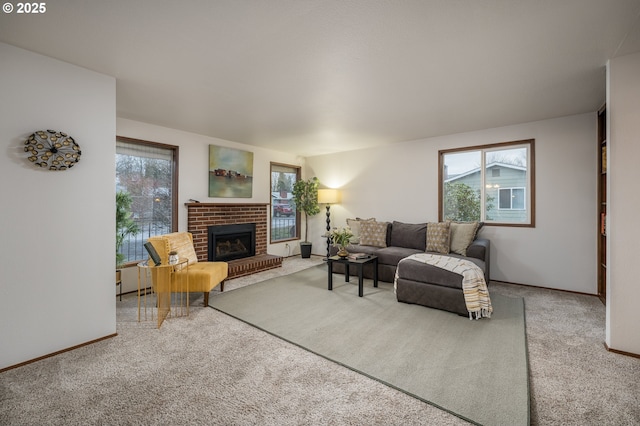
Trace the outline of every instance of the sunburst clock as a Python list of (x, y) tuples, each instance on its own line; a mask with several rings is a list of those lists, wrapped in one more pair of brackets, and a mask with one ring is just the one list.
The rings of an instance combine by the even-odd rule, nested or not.
[(65, 133), (52, 130), (41, 131), (34, 132), (24, 143), (25, 145), (24, 151), (28, 153), (28, 160), (37, 166), (51, 170), (66, 170), (74, 166), (80, 160), (81, 152), (80, 148), (73, 138)]

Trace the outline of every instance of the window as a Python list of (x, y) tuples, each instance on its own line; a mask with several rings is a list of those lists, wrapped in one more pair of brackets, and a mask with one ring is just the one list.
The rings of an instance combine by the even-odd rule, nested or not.
[(129, 193), (132, 199), (132, 217), (139, 227), (139, 233), (129, 237), (124, 243), (120, 251), (125, 257), (125, 262), (134, 262), (145, 259), (147, 255), (143, 245), (149, 237), (177, 231), (177, 173), (178, 147), (174, 146), (120, 137), (116, 137), (116, 191), (123, 191)]
[(439, 185), (439, 220), (482, 221), (489, 225), (522, 226), (535, 226), (534, 171), (534, 140), (526, 140), (452, 150), (443, 150), (439, 152), (440, 162)]
[(524, 198), (524, 188), (501, 188), (499, 194), (499, 209), (523, 210), (525, 205)]
[(300, 215), (296, 210), (295, 205), (292, 200), (292, 193), (295, 182), (300, 179), (301, 171), (300, 167), (282, 164), (271, 163), (271, 234), (270, 241), (273, 243), (299, 238), (299, 229)]

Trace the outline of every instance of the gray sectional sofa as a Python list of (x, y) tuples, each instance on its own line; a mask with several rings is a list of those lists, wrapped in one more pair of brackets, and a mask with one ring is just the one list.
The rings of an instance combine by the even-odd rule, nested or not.
[[(399, 274), (396, 291), (397, 301), (422, 305), (468, 316), (462, 289), (462, 276), (418, 261), (407, 260), (403, 262)], [(377, 222), (378, 230), (386, 226), (386, 235), (383, 242), (362, 238), (360, 227), (364, 221), (353, 222), (351, 218), (348, 223), (356, 235), (356, 239), (348, 248), (349, 253), (364, 253), (378, 256), (378, 279), (387, 282), (394, 282), (398, 263), (403, 259), (413, 254), (429, 252), (427, 241), (427, 223), (413, 224), (398, 222)], [(464, 241), (457, 238), (459, 226), (469, 225), (454, 223), (452, 225), (449, 244), (456, 252), (440, 249), (439, 254), (466, 259), (477, 265), (484, 272), (485, 280), (489, 284), (490, 244), (489, 239), (477, 238), (477, 233), (483, 224), (477, 224), (476, 231)], [(365, 265), (363, 273), (366, 278), (373, 278), (373, 265)], [(335, 263), (333, 272), (344, 273), (344, 265)], [(332, 248), (332, 256), (337, 252), (337, 248)]]

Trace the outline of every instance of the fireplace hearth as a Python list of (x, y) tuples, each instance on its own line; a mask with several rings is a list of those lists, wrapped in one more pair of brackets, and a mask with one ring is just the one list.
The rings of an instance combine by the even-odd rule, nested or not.
[(245, 258), (254, 256), (256, 252), (256, 223), (247, 223), (245, 224), (218, 225), (208, 226), (208, 261), (227, 261)]

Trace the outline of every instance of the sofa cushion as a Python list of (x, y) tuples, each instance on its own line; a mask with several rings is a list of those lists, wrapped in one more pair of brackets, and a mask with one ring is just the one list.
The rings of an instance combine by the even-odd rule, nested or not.
[(387, 247), (386, 239), (387, 235), (388, 222), (364, 221), (360, 221), (360, 244), (363, 245), (379, 247)]
[(350, 244), (360, 244), (360, 222), (365, 221), (375, 221), (375, 218), (364, 219), (358, 218), (353, 219), (349, 218), (346, 221), (348, 226), (351, 230), (354, 236), (350, 238)]
[(412, 224), (394, 221), (391, 226), (390, 246), (409, 248), (416, 249), (424, 252), (426, 248), (426, 235), (427, 225), (426, 223), (416, 224)]
[(448, 254), (450, 250), (450, 222), (429, 223), (427, 224), (426, 241), (426, 252), (435, 252), (443, 254)]
[(465, 256), (468, 248), (475, 238), (478, 227), (478, 222), (451, 222), (450, 229), (450, 252)]
[(386, 265), (397, 265), (400, 260), (411, 255), (425, 252), (422, 250), (402, 247), (392, 246), (383, 248), (379, 248), (374, 254), (378, 257), (378, 263)]

